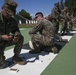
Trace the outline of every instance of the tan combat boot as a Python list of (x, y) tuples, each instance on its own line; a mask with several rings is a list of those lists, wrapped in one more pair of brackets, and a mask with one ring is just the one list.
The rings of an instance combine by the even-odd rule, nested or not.
[(62, 39), (61, 42), (65, 42), (68, 43), (68, 40), (66, 39)]
[(51, 49), (54, 54), (56, 54), (58, 51), (59, 50), (55, 47), (51, 47), (53, 48)]
[(13, 57), (12, 62), (16, 64), (23, 65), (25, 65), (27, 63), (19, 57)]

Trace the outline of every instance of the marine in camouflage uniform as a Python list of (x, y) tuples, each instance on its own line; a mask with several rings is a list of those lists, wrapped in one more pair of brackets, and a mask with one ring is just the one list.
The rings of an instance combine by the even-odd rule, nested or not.
[(7, 64), (7, 62), (5, 60), (4, 51), (6, 47), (11, 45), (15, 45), (14, 50), (14, 55), (12, 59), (13, 62), (16, 63), (20, 64), (21, 65), (25, 64), (25, 60), (24, 62), (19, 56), (20, 53), (22, 48), (24, 39), (19, 30), (17, 21), (16, 20), (14, 16), (16, 11), (16, 8), (18, 4), (12, 0), (5, 0), (3, 7), (2, 5), (2, 10), (0, 14), (0, 68), (5, 68)]
[[(37, 17), (35, 19), (39, 22), (38, 23), (33, 29), (29, 31), (29, 35), (31, 36), (31, 40), (34, 47), (35, 48), (31, 51), (29, 52), (32, 53), (40, 53), (42, 49), (43, 50), (48, 51), (53, 51), (55, 54), (57, 52), (57, 48), (55, 46), (54, 35), (55, 37), (54, 33), (55, 35), (55, 31), (53, 26), (51, 22), (43, 18), (43, 14), (40, 12), (38, 12), (38, 14), (37, 12), (35, 16)], [(40, 21), (38, 21), (38, 20), (39, 20)]]
[(72, 15), (69, 11), (68, 14), (68, 31), (74, 30), (73, 29), (73, 13)]
[(68, 27), (67, 29), (68, 25), (68, 19), (69, 21), (68, 16), (68, 7), (67, 9), (66, 5), (62, 11), (60, 17), (61, 15), (62, 27), (61, 25), (60, 35), (63, 35), (67, 33), (68, 31)]
[(60, 4), (56, 3), (55, 2), (54, 7), (52, 10), (51, 17), (51, 22), (52, 22), (55, 29), (55, 33), (57, 34), (59, 29), (59, 23), (61, 10), (60, 11), (59, 5)]
[[(68, 40), (66, 39), (62, 39), (62, 38), (59, 34), (55, 33), (55, 41), (66, 42), (67, 44)], [(44, 18), (48, 20), (51, 21), (52, 17), (51, 19), (51, 15), (49, 15)]]

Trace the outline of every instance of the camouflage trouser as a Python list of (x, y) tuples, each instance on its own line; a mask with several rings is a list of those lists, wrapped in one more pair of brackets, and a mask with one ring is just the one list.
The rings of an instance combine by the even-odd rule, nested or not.
[(55, 33), (57, 34), (59, 29), (59, 21), (55, 20), (57, 19), (52, 19), (52, 21), (50, 22), (52, 22), (55, 29)]
[(73, 29), (73, 23), (70, 21), (68, 25), (69, 25), (68, 28), (69, 31)]
[(62, 39), (60, 35), (56, 34), (55, 35), (55, 39), (61, 41)]
[(49, 38), (46, 36), (45, 38), (43, 35), (37, 34), (32, 34), (31, 36), (31, 40), (34, 45), (35, 49), (39, 49), (43, 48), (47, 46), (51, 46), (55, 45), (54, 40), (53, 38)]
[(68, 30), (67, 25), (67, 21), (63, 20), (62, 22), (61, 31), (60, 29), (60, 34), (63, 34), (61, 33), (65, 34), (67, 31)]
[(1, 41), (0, 44), (0, 66), (1, 64), (1, 63), (5, 61), (4, 51), (7, 46), (15, 45), (14, 50), (14, 56), (19, 56), (20, 53), (22, 48), (24, 39), (22, 35), (19, 36), (19, 41), (15, 42), (11, 41), (13, 40), (9, 41)]

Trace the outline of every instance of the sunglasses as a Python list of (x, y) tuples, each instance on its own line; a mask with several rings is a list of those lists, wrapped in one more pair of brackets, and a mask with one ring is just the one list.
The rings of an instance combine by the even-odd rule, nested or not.
[(39, 16), (35, 16), (35, 19), (39, 18), (37, 17)]

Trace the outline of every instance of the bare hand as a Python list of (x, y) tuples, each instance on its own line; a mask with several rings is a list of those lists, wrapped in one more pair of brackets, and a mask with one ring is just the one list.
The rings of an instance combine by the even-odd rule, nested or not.
[(14, 37), (13, 40), (13, 42), (17, 42), (19, 39), (19, 37)]
[(1, 36), (2, 38), (2, 40), (10, 41), (12, 38), (12, 36), (6, 35), (7, 34)]

